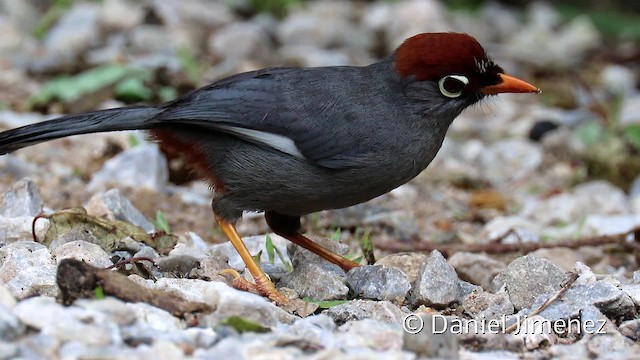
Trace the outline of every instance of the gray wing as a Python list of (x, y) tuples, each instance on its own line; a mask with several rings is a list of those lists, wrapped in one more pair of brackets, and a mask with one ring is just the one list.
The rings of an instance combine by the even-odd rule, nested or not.
[[(291, 155), (306, 159), (320, 166), (333, 169), (341, 169), (360, 166), (363, 160), (362, 151), (349, 140), (350, 134), (337, 129), (337, 125), (347, 123), (350, 116), (343, 106), (336, 106), (340, 101), (330, 90), (322, 87), (309, 94), (310, 89), (304, 87), (310, 85), (308, 78), (300, 80), (301, 68), (274, 68), (240, 74), (224, 79), (179, 98), (163, 106), (161, 113), (154, 118), (154, 123), (169, 127), (176, 124), (187, 125), (197, 128), (227, 132), (249, 141), (265, 144)], [(314, 117), (315, 121), (309, 122), (310, 115)], [(321, 92), (327, 92), (326, 97)]]

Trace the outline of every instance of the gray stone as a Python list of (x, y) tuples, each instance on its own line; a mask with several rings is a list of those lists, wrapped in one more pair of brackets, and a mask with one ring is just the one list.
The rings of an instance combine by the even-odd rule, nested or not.
[(172, 50), (172, 37), (167, 38), (167, 32), (164, 27), (153, 24), (142, 24), (129, 31), (130, 46), (137, 51), (145, 53), (157, 54), (151, 55), (143, 61), (138, 60), (137, 65), (144, 65), (149, 68), (157, 68), (163, 65), (167, 66), (171, 68), (170, 64), (176, 60), (173, 56), (164, 54), (170, 54)]
[(93, 174), (87, 188), (91, 191), (103, 190), (113, 185), (122, 187), (141, 188), (147, 188), (151, 190), (160, 190), (167, 186), (168, 180), (168, 168), (167, 161), (160, 151), (156, 144), (143, 144), (126, 150), (105, 162), (102, 168)]
[(17, 182), (6, 191), (0, 199), (0, 216), (12, 218), (17, 217), (32, 217), (38, 215), (42, 210), (43, 204), (37, 185), (28, 177)]
[(557, 341), (557, 336), (550, 327), (545, 325), (545, 319), (541, 316), (537, 315), (525, 319), (514, 332), (514, 335), (522, 339), (527, 350), (532, 350), (537, 349), (545, 345), (554, 345)]
[(411, 286), (407, 277), (402, 271), (396, 268), (390, 268), (377, 265), (373, 266), (366, 265), (354, 268), (347, 273), (347, 285), (355, 296), (361, 296), (367, 299), (380, 300), (386, 300), (399, 302), (403, 302)]
[(294, 262), (294, 271), (283, 276), (277, 286), (290, 288), (296, 291), (302, 297), (309, 297), (315, 301), (345, 299), (350, 289), (345, 284), (345, 273), (340, 267), (326, 261), (322, 260), (319, 262)]
[[(294, 265), (301, 262), (315, 262), (326, 261), (316, 254), (292, 243), (285, 240), (289, 250), (290, 256)], [(350, 248), (345, 244), (325, 238), (312, 236), (307, 235), (311, 240), (332, 252), (344, 256)], [(275, 245), (275, 238), (274, 243)]]
[(228, 4), (220, 2), (213, 2), (206, 0), (192, 0), (188, 1), (178, 0), (165, 0), (157, 2), (153, 2), (153, 6), (163, 21), (169, 28), (186, 26), (189, 24), (204, 28), (217, 28), (234, 21), (235, 17)]
[(54, 250), (52, 250), (51, 254), (56, 260), (57, 265), (64, 259), (73, 258), (77, 260), (83, 261), (93, 266), (103, 268), (113, 265), (109, 255), (98, 245), (81, 240), (78, 240), (65, 243), (59, 246)]
[(31, 241), (21, 241), (6, 245), (0, 248), (0, 282), (2, 282), (15, 298), (22, 299), (39, 295), (57, 296), (59, 290), (56, 281), (56, 265), (50, 254), (48, 249), (42, 245)]
[(510, 301), (507, 292), (503, 290), (495, 294), (484, 292), (475, 291), (473, 292), (463, 300), (462, 305), (464, 310), (476, 319), (485, 319), (489, 320), (496, 319), (502, 319), (504, 316), (514, 314), (514, 309), (513, 305)]
[(366, 319), (371, 319), (382, 322), (392, 324), (400, 324), (405, 315), (398, 307), (387, 301), (358, 300), (354, 300), (338, 305), (334, 306), (327, 310), (326, 314), (330, 317), (339, 325), (352, 321)]
[(8, 308), (13, 308), (17, 302), (15, 298), (11, 293), (4, 283), (0, 282), (0, 306), (4, 306)]
[(419, 322), (424, 325), (421, 331), (417, 333), (405, 332), (403, 349), (409, 351), (414, 352), (419, 358), (431, 358), (433, 357), (447, 359), (457, 359), (460, 346), (456, 334), (451, 331), (451, 326), (448, 325), (449, 319), (443, 316), (439, 316), (435, 317), (429, 314), (418, 314), (420, 319)]
[(19, 353), (19, 348), (17, 344), (3, 341), (0, 341), (0, 359), (15, 359), (20, 358)]
[(640, 99), (640, 94), (635, 94), (630, 96), (625, 99), (620, 110), (619, 117), (619, 122), (621, 126), (637, 124), (640, 123), (640, 114), (639, 116), (640, 107), (639, 103)]
[(367, 49), (371, 46), (372, 40), (371, 34), (363, 29), (354, 25), (349, 17), (353, 15), (353, 4), (341, 1), (325, 1), (310, 3), (307, 9), (293, 12), (280, 22), (277, 32), (278, 39), (281, 43), (289, 45), (310, 45), (314, 48), (344, 47), (350, 49)]
[(18, 303), (14, 309), (14, 314), (25, 324), (42, 332), (53, 336), (62, 341), (79, 341), (88, 345), (97, 346), (103, 346), (116, 342), (119, 332), (117, 326), (108, 320), (102, 313), (73, 307), (68, 308), (56, 303), (54, 298), (41, 296), (27, 299)]
[(209, 48), (210, 52), (218, 57), (232, 60), (235, 62), (245, 59), (266, 59), (272, 46), (271, 40), (263, 27), (255, 23), (244, 23), (232, 23), (214, 32), (208, 40)]
[(144, 10), (141, 4), (135, 1), (127, 0), (105, 0), (103, 3), (100, 20), (103, 26), (108, 29), (130, 29), (140, 25), (144, 18)]
[(416, 280), (412, 285), (412, 289), (410, 295), (410, 302), (415, 306), (421, 305), (441, 307), (447, 306), (458, 299), (458, 285), (459, 279), (453, 267), (449, 264), (439, 251), (435, 250), (424, 260), (418, 273)]
[(640, 284), (631, 284), (627, 285), (620, 285), (619, 288), (630, 297), (636, 306), (636, 307), (640, 308)]
[(616, 328), (615, 324), (599, 311), (597, 307), (589, 306), (581, 311), (580, 319), (582, 324), (584, 334), (582, 338), (579, 342), (585, 346), (590, 355), (596, 358), (608, 358), (612, 359), (627, 358), (629, 354), (637, 354), (640, 350), (640, 346), (621, 334)]
[[(212, 256), (223, 256), (227, 258), (229, 266), (230, 267), (238, 271), (243, 271), (245, 268), (245, 264), (230, 242), (224, 242), (226, 243), (212, 245), (210, 249)], [(260, 260), (261, 264), (269, 262), (268, 255), (266, 249), (266, 235), (257, 235), (243, 238), (243, 241), (251, 254), (255, 255), (262, 251)], [(287, 240), (275, 234), (269, 234), (273, 244), (281, 253), (285, 262), (291, 263), (288, 247), (291, 243)], [(286, 270), (287, 266), (282, 261), (279, 256), (276, 255), (273, 264)]]
[(629, 94), (633, 94), (635, 92), (636, 84), (635, 75), (632, 69), (621, 65), (613, 64), (608, 64), (600, 71), (600, 77), (603, 87), (611, 94), (621, 96), (625, 96)]
[(121, 327), (133, 325), (139, 320), (129, 303), (123, 301), (114, 297), (106, 297), (103, 299), (78, 299), (74, 301), (73, 306), (88, 310), (88, 311), (99, 312), (105, 315), (108, 319), (110, 321)]
[(433, 31), (439, 31), (452, 28), (447, 19), (447, 12), (445, 7), (441, 2), (430, 0), (409, 0), (398, 2), (389, 3), (385, 2), (377, 3), (370, 7), (365, 15), (363, 21), (367, 27), (378, 30), (384, 33), (388, 51), (392, 51), (392, 49), (401, 44), (403, 40), (418, 33)]
[(187, 255), (170, 255), (157, 258), (155, 261), (158, 267), (162, 272), (169, 273), (171, 277), (175, 277), (182, 278), (187, 277), (188, 274), (200, 264), (197, 259), (191, 256)]
[(448, 263), (454, 268), (461, 279), (480, 286), (487, 290), (491, 288), (491, 282), (495, 276), (506, 268), (506, 264), (491, 258), (486, 255), (473, 253), (461, 252), (457, 252), (448, 259)]
[(459, 280), (458, 285), (458, 291), (457, 300), (460, 301), (464, 299), (468, 296), (473, 292), (475, 291), (477, 292), (481, 292), (485, 290), (481, 287), (462, 280)]
[(615, 323), (608, 318), (600, 311), (598, 307), (591, 305), (589, 305), (580, 310), (579, 315), (582, 330), (586, 336), (595, 335), (600, 333), (613, 332), (617, 330)]
[(619, 325), (619, 329), (620, 333), (625, 336), (635, 341), (640, 341), (640, 319), (634, 319), (632, 320), (626, 321)]
[(94, 216), (107, 218), (109, 220), (119, 220), (127, 222), (140, 227), (148, 233), (155, 231), (155, 226), (137, 209), (133, 205), (118, 189), (112, 189), (102, 193), (95, 194), (88, 202), (85, 208), (88, 214)]
[[(564, 69), (576, 66), (590, 49), (598, 48), (601, 43), (601, 35), (588, 16), (579, 16), (559, 26), (550, 26), (547, 20), (538, 21), (537, 19), (550, 19), (551, 17), (532, 15), (529, 24), (511, 35), (506, 43), (509, 57), (540, 68)], [(549, 4), (540, 2), (531, 7), (530, 15), (536, 13), (535, 9), (544, 7), (551, 8)], [(558, 14), (554, 8), (545, 12)], [(558, 19), (557, 15), (553, 18)]]
[[(11, 154), (8, 154), (0, 157), (0, 168), (3, 172), (3, 176), (10, 177), (14, 179), (20, 179), (31, 176), (36, 176), (39, 172), (39, 168), (35, 165), (20, 158)], [(0, 117), (2, 114), (0, 111)]]
[(558, 289), (565, 277), (564, 273), (561, 270), (548, 260), (529, 255), (518, 258), (511, 262), (503, 274), (503, 280), (506, 285), (506, 289), (513, 304), (516, 310), (524, 308), (530, 307), (539, 295), (549, 293)]
[(29, 112), (25, 113), (21, 112), (16, 112), (8, 110), (2, 110), (0, 113), (0, 124), (7, 128), (14, 128), (23, 126), (43, 121), (47, 119), (46, 117), (41, 114), (34, 112)]
[(25, 327), (11, 311), (11, 309), (1, 304), (0, 305), (0, 341), (13, 341), (25, 332)]
[(526, 202), (521, 212), (521, 215), (544, 225), (552, 225), (560, 223), (575, 223), (583, 220), (589, 215), (610, 215), (625, 214), (629, 212), (629, 206), (626, 194), (620, 189), (605, 181), (592, 181), (592, 182), (581, 184), (576, 186), (571, 193), (563, 193), (549, 197), (549, 198)]
[(601, 334), (596, 336), (589, 336), (584, 338), (584, 344), (590, 357), (597, 359), (634, 359), (640, 351), (640, 346), (616, 331), (605, 334)]
[[(32, 228), (33, 220), (33, 216), (26, 216), (9, 218), (0, 216), (0, 244), (4, 244), (19, 241), (33, 241)], [(49, 222), (46, 220), (41, 220), (36, 223), (36, 233), (40, 234), (39, 230), (43, 228)]]
[(32, 1), (10, 0), (6, 0), (2, 2), (3, 17), (6, 16), (11, 23), (20, 28), (21, 31), (26, 32), (30, 32), (34, 30), (32, 29), (38, 25), (37, 21), (39, 18), (38, 10), (36, 7), (36, 2)]
[(141, 282), (144, 286), (177, 294), (188, 300), (202, 302), (210, 305), (216, 310), (203, 320), (210, 325), (216, 325), (222, 320), (231, 316), (239, 316), (259, 323), (265, 326), (270, 327), (282, 323), (291, 323), (295, 317), (287, 313), (261, 296), (235, 289), (222, 282), (211, 282), (194, 279), (177, 279), (163, 278), (155, 282), (147, 281)]
[(216, 343), (215, 346), (205, 350), (197, 350), (194, 354), (197, 359), (231, 359), (248, 360), (254, 358), (258, 355), (267, 359), (294, 359), (303, 358), (304, 354), (301, 350), (294, 346), (289, 346), (285, 349), (281, 347), (270, 345), (282, 342), (301, 341), (304, 345), (304, 341), (297, 337), (292, 339), (291, 336), (284, 337), (281, 335), (270, 333), (264, 334), (248, 334), (241, 336), (230, 336), (223, 339)]
[[(633, 200), (634, 199), (640, 199), (640, 175), (638, 175), (634, 180), (630, 187), (629, 192), (629, 198)], [(640, 101), (640, 96), (639, 99)]]
[(414, 282), (416, 278), (421, 265), (426, 257), (426, 255), (422, 253), (412, 252), (407, 252), (403, 253), (397, 253), (386, 256), (376, 261), (375, 265), (379, 265), (387, 267), (397, 268), (404, 272), (407, 276), (410, 284)]
[[(502, 243), (536, 242), (540, 242), (540, 238), (539, 233), (541, 233), (542, 229), (540, 225), (519, 216), (497, 216), (484, 225), (482, 232), (482, 237), (490, 241), (496, 239), (500, 238)], [(483, 254), (475, 254), (479, 256)]]
[(480, 162), (483, 169), (487, 169), (486, 177), (494, 184), (503, 184), (506, 182), (516, 181), (530, 175), (542, 162), (542, 151), (539, 145), (523, 140), (514, 138), (493, 142), (480, 156)]
[(591, 234), (595, 236), (610, 235), (614, 235), (628, 232), (639, 226), (640, 226), (640, 216), (631, 214), (627, 215), (587, 215), (582, 224), (582, 231), (587, 234)]
[(199, 266), (191, 271), (190, 277), (193, 277), (209, 281), (226, 281), (224, 276), (219, 273), (223, 270), (231, 268), (230, 267), (225, 256), (214, 256), (212, 257), (208, 257), (204, 259), (199, 261)]
[(91, 46), (96, 44), (99, 40), (100, 32), (100, 5), (85, 3), (70, 8), (50, 30), (46, 33), (43, 44), (46, 56), (37, 57), (33, 59), (32, 70), (37, 71), (41, 71), (50, 70), (64, 64), (71, 64), (79, 56)]
[(577, 261), (584, 262), (584, 260), (580, 253), (574, 249), (565, 248), (561, 247), (555, 247), (551, 249), (539, 249), (529, 254), (530, 255), (550, 260), (554, 264), (564, 271), (570, 271), (574, 266)]
[(306, 67), (335, 66), (341, 66), (350, 64), (351, 62), (348, 56), (341, 51), (327, 50), (319, 49), (311, 46), (299, 45), (288, 45), (282, 47), (279, 52), (281, 62), (287, 63), (291, 63), (297, 66)]
[(337, 327), (333, 319), (325, 314), (321, 314), (319, 315), (306, 317), (296, 321), (288, 327), (287, 331), (296, 335), (314, 344), (319, 344), (326, 347), (332, 347), (334, 340), (334, 333)]
[[(147, 333), (150, 331), (155, 333), (180, 331), (186, 327), (185, 324), (168, 312), (164, 310), (148, 304), (140, 302), (138, 303), (126, 303), (124, 304), (131, 315), (135, 317), (136, 328), (128, 329), (123, 329), (124, 335)], [(113, 315), (105, 315), (105, 317), (109, 317), (113, 319)], [(95, 308), (87, 307), (89, 309), (93, 309)]]
[(351, 347), (355, 349), (361, 348), (379, 351), (384, 351), (401, 350), (403, 345), (403, 332), (401, 327), (395, 324), (389, 324), (380, 322), (370, 319), (347, 322), (339, 327), (336, 334), (336, 347), (339, 348)]
[(54, 359), (58, 357), (58, 352), (63, 342), (51, 334), (46, 334), (42, 332), (39, 332), (30, 336), (26, 336), (20, 339), (19, 346), (20, 355), (24, 358), (29, 359)]
[[(562, 298), (562, 301), (555, 301), (539, 314), (543, 317), (552, 320), (575, 318), (579, 315), (581, 310), (592, 305), (596, 307), (605, 314), (614, 318), (632, 318), (635, 310), (635, 307), (631, 299), (623, 292), (614, 285), (603, 281), (599, 281), (595, 283), (583, 285), (575, 285), (566, 291)], [(532, 309), (537, 308), (548, 299), (551, 293), (539, 296), (537, 300), (533, 303)]]
[(640, 270), (635, 270), (632, 276), (633, 284), (640, 284)]

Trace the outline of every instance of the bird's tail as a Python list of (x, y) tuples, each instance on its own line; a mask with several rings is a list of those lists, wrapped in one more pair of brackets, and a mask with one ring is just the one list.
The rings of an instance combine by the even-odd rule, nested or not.
[(157, 108), (145, 106), (128, 107), (104, 110), (74, 115), (63, 116), (58, 118), (17, 128), (0, 133), (0, 156), (28, 146), (55, 139), (73, 135), (101, 132), (125, 130), (148, 129), (153, 128), (154, 118), (161, 110)]

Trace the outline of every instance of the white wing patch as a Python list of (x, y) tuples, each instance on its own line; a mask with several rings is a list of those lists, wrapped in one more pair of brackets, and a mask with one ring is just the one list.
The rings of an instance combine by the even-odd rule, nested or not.
[(238, 136), (245, 139), (263, 144), (285, 153), (301, 159), (305, 158), (303, 154), (298, 149), (293, 140), (285, 136), (275, 134), (256, 130), (232, 126), (226, 125), (216, 125), (216, 127), (222, 131)]

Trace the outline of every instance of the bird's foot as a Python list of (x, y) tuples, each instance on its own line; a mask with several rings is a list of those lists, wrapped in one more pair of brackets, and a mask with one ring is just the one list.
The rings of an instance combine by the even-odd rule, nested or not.
[(239, 290), (246, 291), (263, 296), (279, 305), (285, 305), (289, 303), (289, 299), (275, 288), (275, 286), (267, 276), (256, 278), (255, 280), (255, 284), (250, 282), (243, 277), (235, 269), (225, 269), (220, 272), (221, 275), (228, 275), (232, 276), (231, 286)]

